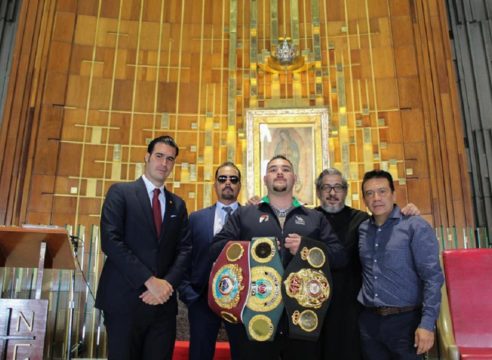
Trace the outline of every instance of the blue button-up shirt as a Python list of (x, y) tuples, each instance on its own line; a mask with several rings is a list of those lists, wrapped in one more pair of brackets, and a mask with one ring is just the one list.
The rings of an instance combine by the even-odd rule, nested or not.
[(439, 245), (432, 228), (425, 220), (418, 216), (403, 216), (396, 205), (382, 227), (375, 224), (373, 217), (365, 221), (359, 226), (359, 250), (360, 258), (363, 269), (363, 283), (357, 299), (365, 306), (374, 307), (389, 306), (393, 307), (422, 306), (422, 316), (419, 327), (432, 331), (438, 316), (441, 298), (440, 290), (443, 283), (443, 277), (439, 259)]

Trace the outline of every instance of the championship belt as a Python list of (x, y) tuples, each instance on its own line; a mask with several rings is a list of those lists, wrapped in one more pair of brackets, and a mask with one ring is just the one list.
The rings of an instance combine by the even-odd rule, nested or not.
[(212, 268), (209, 280), (208, 303), (210, 308), (223, 319), (231, 323), (237, 323), (242, 322), (242, 316), (249, 292), (250, 277), (249, 262), (249, 255), (250, 241), (228, 241)]
[(282, 263), (277, 248), (277, 242), (275, 237), (257, 237), (251, 239), (250, 258), (250, 287), (249, 294), (243, 316), (243, 322), (247, 333), (250, 340), (261, 341), (272, 341), (275, 335), (276, 329), (284, 308), (282, 300), (282, 292), (281, 288), (283, 271)]
[(330, 300), (332, 280), (328, 262), (326, 257), (327, 249), (325, 245), (318, 241), (304, 237), (302, 237), (298, 252), (290, 262), (285, 271), (282, 289), (282, 295), (289, 322), (289, 333), (291, 338), (295, 339), (316, 341), (319, 337), (323, 322)]

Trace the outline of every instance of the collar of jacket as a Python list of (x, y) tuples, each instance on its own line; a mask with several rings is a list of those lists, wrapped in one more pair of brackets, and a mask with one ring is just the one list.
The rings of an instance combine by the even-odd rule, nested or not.
[[(293, 207), (298, 207), (302, 206), (302, 205), (296, 197), (293, 197), (292, 204)], [(268, 196), (264, 196), (261, 200), (260, 202), (270, 204), (270, 200), (269, 200)]]

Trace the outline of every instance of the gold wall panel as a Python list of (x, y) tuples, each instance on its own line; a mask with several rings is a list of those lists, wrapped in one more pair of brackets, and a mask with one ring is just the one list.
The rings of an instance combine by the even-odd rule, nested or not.
[[(181, 148), (175, 169), (166, 186), (184, 198), (190, 212), (214, 203), (213, 176), (217, 166), (228, 159), (236, 162), (243, 173), (243, 190), (248, 189), (246, 111), (320, 107), (329, 110), (329, 123), (323, 143), (331, 165), (343, 170), (350, 182), (348, 204), (364, 209), (360, 191), (361, 179), (365, 171), (376, 167), (389, 170), (395, 176), (399, 203), (414, 202), (428, 221), (441, 227), (441, 237), (446, 243), (461, 244), (465, 240), (455, 229), (473, 226), (473, 216), (453, 64), (444, 2), (437, 0), (287, 0), (283, 1), (195, 0), (87, 0), (81, 1), (31, 0), (22, 2), (19, 23), (0, 136), (0, 224), (73, 224), (85, 247), (78, 255), (91, 288), (95, 289), (103, 258), (99, 248), (98, 226), (100, 210), (108, 188), (116, 181), (130, 181), (143, 174), (146, 146), (151, 139), (164, 133), (173, 136)], [(64, 345), (68, 274), (54, 273), (49, 277), (50, 319), (51, 339), (51, 343)], [(79, 304), (90, 304), (86, 312), (76, 313), (75, 340), (86, 337), (90, 353), (98, 358), (105, 353), (104, 332), (100, 343), (95, 343), (102, 320), (87, 299), (84, 287), (77, 290)], [(267, 73), (260, 66), (285, 36), (290, 37), (309, 66), (298, 72)], [(2, 279), (32, 279), (30, 270), (4, 271)], [(28, 291), (17, 283), (14, 291), (19, 298)], [(246, 201), (246, 191), (242, 191), (241, 202)], [(4, 281), (2, 291), (10, 285)]]
[[(447, 109), (457, 106), (451, 73), (442, 73), (432, 55), (451, 62), (448, 51), (431, 51), (442, 46), (448, 50), (445, 12), (435, 2), (396, 0), (273, 1), (201, 0), (192, 3), (175, 0), (91, 0), (74, 6), (46, 7), (44, 27), (36, 33), (45, 36), (37, 58), (40, 90), (30, 94), (39, 131), (33, 134), (32, 161), (23, 183), (16, 187), (28, 189), (22, 201), (7, 200), (6, 207), (16, 210), (23, 222), (66, 223), (89, 225), (98, 223), (98, 209), (87, 205), (86, 198), (96, 199), (99, 206), (108, 187), (115, 181), (131, 181), (143, 173), (142, 163), (148, 141), (157, 135), (170, 134), (180, 146), (180, 155), (167, 186), (186, 200), (191, 212), (215, 201), (212, 185), (215, 168), (224, 161), (233, 160), (244, 170), (245, 154), (245, 114), (248, 109), (275, 109), (321, 107), (329, 109), (328, 149), (330, 164), (343, 170), (351, 185), (349, 204), (363, 208), (358, 192), (364, 171), (377, 167), (390, 169), (398, 181), (402, 200), (410, 199), (438, 224), (448, 225), (454, 215), (459, 225), (465, 224), (464, 202), (455, 198), (459, 189), (446, 177), (441, 181), (444, 171), (437, 163), (462, 156), (462, 144), (447, 158), (446, 141), (437, 144), (432, 142), (446, 121), (457, 123), (449, 111), (432, 111), (436, 104)], [(290, 38), (308, 65), (300, 71), (271, 73), (260, 67), (285, 35)], [(418, 183), (431, 189), (429, 194), (417, 193)], [(46, 186), (29, 186), (38, 178), (46, 179)], [(442, 91), (430, 84), (432, 78), (439, 78)], [(452, 174), (467, 174), (463, 168), (451, 168)], [(436, 35), (425, 31), (431, 27), (442, 31)], [(451, 132), (446, 138), (456, 147)]]

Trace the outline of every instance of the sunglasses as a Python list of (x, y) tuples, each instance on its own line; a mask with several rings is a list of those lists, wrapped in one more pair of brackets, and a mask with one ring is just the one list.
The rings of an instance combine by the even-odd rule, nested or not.
[(220, 183), (225, 183), (229, 178), (229, 180), (232, 184), (236, 184), (239, 183), (239, 177), (237, 176), (233, 176), (221, 175), (217, 177), (217, 181)]

